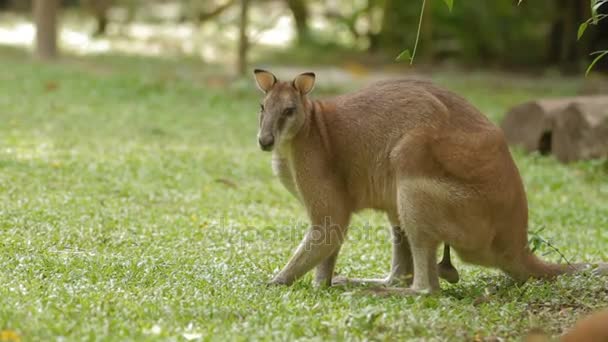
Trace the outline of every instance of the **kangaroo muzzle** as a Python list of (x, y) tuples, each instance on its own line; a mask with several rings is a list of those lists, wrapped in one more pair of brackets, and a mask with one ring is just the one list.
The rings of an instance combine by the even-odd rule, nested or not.
[(259, 145), (262, 150), (266, 151), (270, 151), (273, 147), (275, 142), (274, 137), (275, 136), (269, 135), (259, 136), (258, 141)]

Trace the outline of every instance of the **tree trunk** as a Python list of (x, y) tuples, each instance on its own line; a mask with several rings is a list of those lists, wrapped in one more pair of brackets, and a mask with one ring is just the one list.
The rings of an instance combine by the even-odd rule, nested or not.
[(198, 13), (197, 18), (200, 24), (201, 23), (210, 20), (220, 15), (226, 10), (230, 8), (236, 1), (235, 0), (231, 0), (221, 5), (210, 11), (206, 12), (202, 12)]
[(382, 23), (378, 39), (378, 44), (380, 48), (389, 54), (395, 56), (400, 52), (407, 48), (411, 49), (414, 45), (414, 40), (420, 12), (420, 6), (411, 6), (409, 2), (398, 0), (386, 0), (384, 5)]
[(96, 19), (97, 23), (97, 27), (94, 35), (99, 36), (104, 35), (106, 32), (108, 21), (107, 13), (112, 5), (112, 0), (88, 0), (88, 6), (91, 12)]
[(572, 0), (558, 0), (555, 5), (557, 9), (555, 18), (553, 21), (549, 41), (548, 62), (558, 64), (561, 70), (566, 73), (577, 73), (581, 71), (582, 61), (586, 59), (588, 48), (588, 39), (584, 38), (579, 41), (577, 39), (577, 33), (579, 25), (591, 15), (588, 1)]
[(32, 10), (32, 5), (30, 1), (16, 0), (3, 0), (4, 5), (5, 3), (4, 8), (9, 11), (20, 12), (31, 12)]
[(370, 52), (374, 52), (378, 50), (379, 44), (379, 37), (378, 32), (375, 31), (376, 23), (373, 13), (374, 10), (378, 4), (376, 0), (367, 0), (365, 12), (366, 14), (367, 20), (369, 23), (369, 28), (366, 34), (369, 41), (369, 45), (368, 50)]
[(308, 42), (310, 38), (310, 33), (308, 24), (309, 14), (308, 8), (304, 0), (286, 0), (287, 4), (291, 11), (293, 16), (297, 32), (298, 42), (300, 44)]
[(433, 0), (426, 0), (425, 11), (422, 20), (422, 27), (420, 41), (418, 47), (421, 59), (431, 63), (434, 57), (433, 44)]
[(246, 74), (247, 62), (247, 54), (249, 47), (249, 40), (247, 32), (248, 24), (248, 15), (250, 0), (241, 0), (240, 16), (239, 33), (238, 57), (237, 66), (237, 71), (239, 76), (243, 76)]
[(57, 57), (57, 17), (60, 0), (34, 0), (33, 13), (36, 26), (36, 48), (35, 53), (37, 57), (43, 60), (49, 60)]

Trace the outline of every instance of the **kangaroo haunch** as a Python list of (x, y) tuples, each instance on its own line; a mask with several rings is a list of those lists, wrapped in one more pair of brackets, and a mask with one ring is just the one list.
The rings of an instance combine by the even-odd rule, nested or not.
[[(287, 264), (272, 280), (272, 284), (290, 284), (316, 266), (316, 284), (331, 285), (336, 261), (352, 214), (368, 207), (385, 212), (393, 228), (393, 252), (392, 269), (387, 279), (333, 279), (333, 284), (342, 281), (410, 285), (404, 292), (433, 292), (439, 290), (439, 275), (453, 282), (458, 280), (458, 274), (449, 261), (449, 244), (465, 262), (501, 269), (520, 282), (532, 277), (549, 278), (587, 268), (588, 264), (563, 265), (543, 262), (528, 249), (527, 231), (528, 217), (526, 194), (517, 168), (512, 158), (501, 130), (462, 97), (426, 81), (414, 80), (398, 80), (378, 82), (362, 90), (325, 100), (311, 100), (308, 96), (314, 86), (314, 73), (303, 73), (290, 82), (281, 82), (270, 72), (255, 69), (256, 84), (265, 94), (261, 105), (258, 137), (260, 148), (273, 153), (272, 166), (283, 185), (305, 205), (311, 222), (311, 227)], [(441, 242), (446, 244), (444, 259), (438, 266), (436, 252)], [(600, 264), (597, 271), (608, 274), (608, 264)]]

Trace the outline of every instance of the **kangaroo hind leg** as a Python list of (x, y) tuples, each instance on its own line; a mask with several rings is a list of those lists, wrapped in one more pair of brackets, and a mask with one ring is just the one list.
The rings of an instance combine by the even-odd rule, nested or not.
[(395, 215), (388, 214), (389, 221), (391, 225), (392, 243), (392, 253), (391, 270), (388, 276), (381, 278), (357, 278), (335, 277), (332, 285), (375, 285), (386, 286), (390, 285), (405, 286), (410, 286), (413, 275), (413, 269), (411, 253), (407, 237), (400, 226), (398, 217)]

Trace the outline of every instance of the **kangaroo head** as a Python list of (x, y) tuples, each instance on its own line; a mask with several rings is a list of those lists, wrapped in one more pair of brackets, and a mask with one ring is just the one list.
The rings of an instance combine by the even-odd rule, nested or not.
[(260, 148), (265, 151), (271, 151), (275, 146), (279, 146), (293, 138), (301, 128), (306, 120), (307, 112), (307, 94), (311, 92), (314, 86), (315, 78), (315, 74), (310, 72), (298, 75), (292, 82), (284, 82), (280, 81), (271, 73), (265, 70), (255, 69), (254, 73), (256, 81), (258, 87), (265, 95), (260, 106), (258, 140)]

